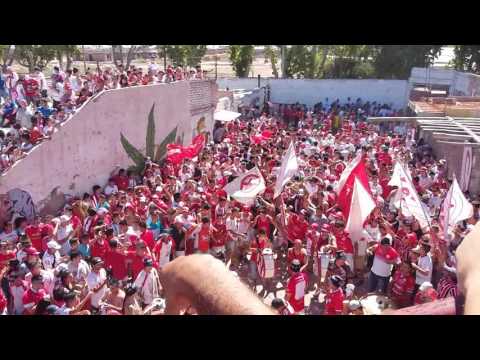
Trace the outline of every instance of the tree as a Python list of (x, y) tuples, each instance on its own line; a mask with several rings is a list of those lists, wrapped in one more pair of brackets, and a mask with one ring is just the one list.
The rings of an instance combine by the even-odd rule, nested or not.
[(63, 68), (63, 57), (65, 56), (67, 61), (65, 69), (67, 70), (71, 68), (71, 65), (73, 61), (74, 56), (79, 54), (81, 52), (80, 51), (77, 45), (57, 45), (57, 58), (59, 62), (60, 67)]
[(253, 61), (254, 55), (255, 50), (254, 45), (230, 45), (229, 48), (230, 62), (231, 60), (233, 69), (238, 77), (248, 77), (251, 65)]
[(0, 56), (2, 60), (2, 62), (1, 66), (3, 67), (7, 66), (11, 66), (14, 60), (14, 55), (15, 49), (14, 51), (13, 45), (0, 45)]
[(428, 67), (433, 64), (434, 60), (441, 54), (442, 45), (373, 45), (373, 64), (376, 77), (383, 78), (406, 79), (409, 77), (412, 67)]
[(266, 62), (270, 61), (272, 68), (272, 73), (276, 79), (279, 77), (277, 65), (278, 61), (278, 53), (277, 49), (273, 46), (269, 45), (266, 45), (264, 49), (265, 60)]
[(285, 53), (282, 61), (283, 77), (290, 77), (323, 78), (325, 74), (325, 69), (326, 61), (330, 51), (331, 45), (293, 45), (288, 47), (284, 46), (283, 52)]
[(31, 73), (35, 67), (40, 66), (46, 66), (50, 61), (54, 59), (57, 52), (57, 45), (15, 45), (15, 60), (21, 65), (28, 68)]
[(453, 62), (455, 69), (461, 71), (466, 71), (478, 74), (480, 74), (480, 45), (455, 45), (454, 52), (455, 56)]
[(124, 63), (123, 45), (112, 45), (112, 59), (116, 67), (123, 65), (125, 69), (128, 69), (132, 61), (135, 59), (137, 52), (149, 46), (141, 45), (130, 45), (127, 52), (125, 61)]
[(166, 57), (168, 57), (174, 65), (179, 66), (190, 66), (192, 67), (200, 64), (202, 59), (205, 54), (207, 49), (207, 45), (157, 45), (157, 49), (159, 50), (159, 55), (164, 57), (166, 63)]

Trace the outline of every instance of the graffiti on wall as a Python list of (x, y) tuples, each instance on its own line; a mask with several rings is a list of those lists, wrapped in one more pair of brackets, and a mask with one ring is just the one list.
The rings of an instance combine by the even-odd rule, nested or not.
[(17, 188), (7, 191), (7, 195), (3, 200), (3, 213), (6, 219), (10, 218), (15, 214), (27, 218), (28, 220), (32, 220), (36, 214), (36, 208), (31, 196), (28, 192)]

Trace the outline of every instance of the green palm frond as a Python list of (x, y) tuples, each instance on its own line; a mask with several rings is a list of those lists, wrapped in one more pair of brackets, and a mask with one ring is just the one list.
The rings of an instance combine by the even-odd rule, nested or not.
[(157, 152), (155, 157), (155, 161), (158, 162), (162, 160), (166, 155), (167, 151), (167, 145), (175, 142), (177, 130), (176, 126), (164, 139), (161, 144), (157, 146)]
[(149, 114), (148, 117), (148, 122), (146, 136), (146, 156), (151, 158), (152, 159), (154, 158), (155, 152), (155, 129), (154, 110), (155, 104), (153, 104)]
[(145, 159), (144, 155), (127, 140), (125, 136), (121, 133), (121, 142), (124, 149), (127, 154), (132, 160), (135, 164), (136, 167), (140, 167), (144, 165), (145, 161)]

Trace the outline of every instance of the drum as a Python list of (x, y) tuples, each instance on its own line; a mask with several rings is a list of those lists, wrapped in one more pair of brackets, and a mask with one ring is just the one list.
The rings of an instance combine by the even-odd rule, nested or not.
[(274, 257), (272, 249), (268, 248), (265, 248), (262, 252), (261, 256), (259, 258), (258, 270), (261, 277), (261, 278), (266, 279), (272, 278), (274, 277), (275, 269), (275, 264)]

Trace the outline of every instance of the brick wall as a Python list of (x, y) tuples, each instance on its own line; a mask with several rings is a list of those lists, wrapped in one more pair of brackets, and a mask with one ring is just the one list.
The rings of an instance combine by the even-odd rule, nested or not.
[(189, 82), (190, 89), (189, 92), (189, 99), (190, 111), (192, 115), (203, 112), (216, 107), (217, 101), (217, 87), (214, 80), (200, 80), (198, 81), (193, 81)]

